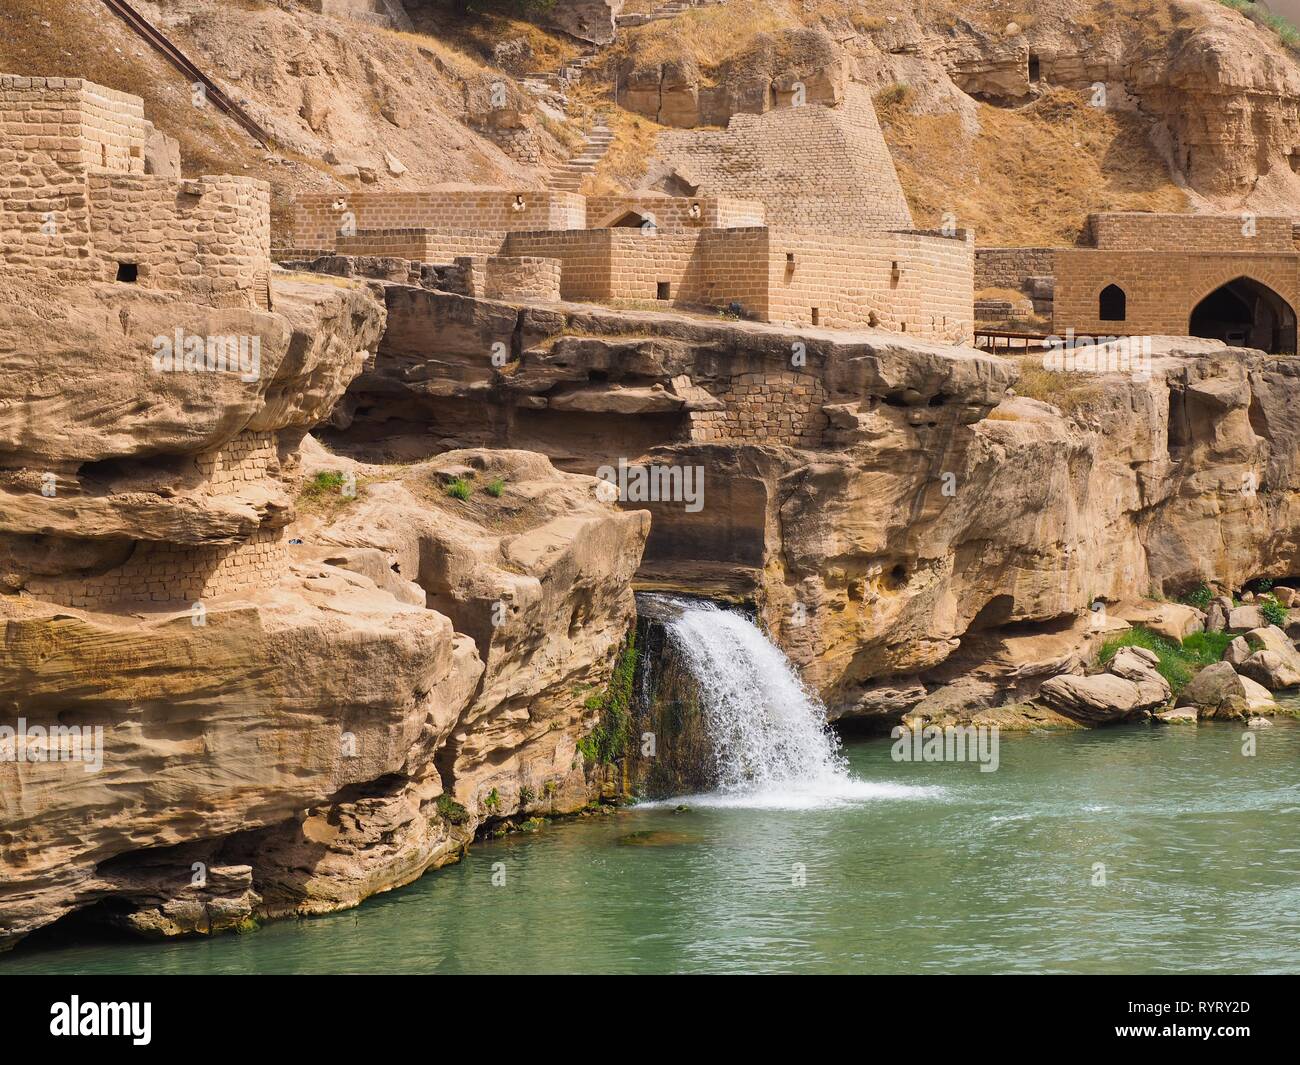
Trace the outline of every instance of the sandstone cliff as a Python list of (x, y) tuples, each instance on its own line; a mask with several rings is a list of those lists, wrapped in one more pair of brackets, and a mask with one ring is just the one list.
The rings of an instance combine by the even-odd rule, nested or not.
[[(0, 946), (75, 910), (154, 934), (220, 931), (262, 916), (335, 910), (454, 858), (483, 822), (517, 813), (574, 811), (592, 796), (575, 743), (594, 723), (585, 694), (604, 685), (634, 616), (630, 586), (649, 524), (645, 512), (622, 513), (595, 497), (592, 478), (559, 473), (537, 454), (467, 452), (404, 468), (360, 467), (327, 454), (304, 436), (335, 404), (379, 338), (385, 310), (362, 283), (276, 275), (270, 312), (200, 308), (166, 295), (106, 286), (55, 295), (9, 283), (0, 313), (0, 458), (3, 654), (0, 658), (0, 720), (23, 735), (0, 762)], [(244, 335), (260, 343), (258, 372), (160, 371), (152, 356), (177, 325), (193, 335)], [(446, 495), (447, 475), (502, 482), (499, 496), (481, 492), (465, 504)]]
[[(768, 628), (837, 716), (892, 722), (937, 695), (966, 714), (1031, 697), (1044, 679), (1094, 661), (1101, 639), (1089, 606), (1185, 592), (1205, 581), (1235, 590), (1256, 577), (1292, 577), (1297, 571), (1296, 509), (1300, 428), (1287, 403), (1297, 371), (1289, 361), (1202, 340), (1155, 340), (1150, 358), (1120, 372), (1055, 372), (959, 347), (931, 346), (888, 334), (806, 330), (577, 306), (518, 306), (389, 286), (390, 325), (373, 367), (357, 379), (342, 408), (348, 414), (329, 439), (362, 455), (397, 445), (414, 451), (497, 441), (546, 453), (562, 468), (589, 473), (625, 465), (703, 471), (700, 507), (679, 499), (629, 502), (655, 516), (639, 584), (754, 601)], [(497, 370), (481, 356), (490, 337), (509, 331), (517, 338), (516, 358)]]

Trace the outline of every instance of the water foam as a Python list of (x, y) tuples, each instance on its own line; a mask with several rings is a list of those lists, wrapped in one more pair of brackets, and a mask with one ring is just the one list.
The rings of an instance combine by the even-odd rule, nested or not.
[(943, 788), (865, 781), (851, 776), (836, 735), (827, 723), (824, 705), (806, 689), (783, 653), (748, 618), (710, 603), (677, 601), (665, 624), (670, 641), (698, 684), (701, 709), (714, 750), (717, 791), (680, 800), (699, 806), (765, 809), (810, 809), (866, 801), (939, 797)]

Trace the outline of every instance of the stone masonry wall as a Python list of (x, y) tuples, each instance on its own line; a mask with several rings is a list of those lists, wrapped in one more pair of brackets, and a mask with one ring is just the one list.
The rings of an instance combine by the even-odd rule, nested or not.
[[(1058, 249), (1055, 258), (1054, 330), (1059, 336), (1072, 327), (1078, 335), (1092, 336), (1141, 335), (1187, 335), (1192, 311), (1202, 299), (1219, 287), (1239, 277), (1250, 277), (1274, 290), (1295, 308), (1300, 306), (1300, 256), (1294, 253), (1186, 252), (1181, 253), (1084, 249)], [(1117, 284), (1126, 294), (1126, 314), (1123, 321), (1102, 321), (1099, 317), (1099, 293), (1110, 284)]]
[(100, 280), (113, 281), (121, 262), (138, 266), (138, 283), (145, 287), (179, 291), (194, 299), (223, 306), (255, 306), (256, 277), (270, 266), (270, 189), (266, 182), (251, 178), (222, 176), (180, 181), (149, 175), (94, 173), (88, 179), (91, 233), (100, 268)]
[(420, 229), (363, 230), (351, 236), (337, 238), (337, 252), (342, 255), (394, 257), (429, 263), (447, 263), (460, 256), (485, 256), (495, 254), (502, 247), (503, 237), (500, 233), (449, 233)]
[(814, 104), (773, 110), (761, 115), (735, 114), (724, 131), (664, 131), (659, 137), (651, 172), (667, 175), (674, 171), (705, 195), (753, 199), (764, 203), (770, 225), (852, 235), (869, 230), (912, 228), (912, 216), (879, 125), (868, 87), (851, 83), (839, 108)]
[(973, 236), (965, 231), (956, 239), (928, 233), (879, 233), (853, 238), (819, 237), (773, 229), (769, 253), (770, 287), (769, 321), (817, 325), (835, 328), (873, 326), (936, 341), (967, 342), (973, 339)]
[(487, 259), (485, 273), (485, 292), (488, 299), (519, 299), (560, 300), (562, 267), (559, 259), (536, 257), (492, 256)]
[(757, 227), (745, 229), (669, 230), (612, 229), (564, 233), (509, 234), (505, 246), (506, 254), (550, 257), (562, 261), (562, 298), (642, 301), (663, 299), (661, 285), (668, 285), (667, 305), (727, 307), (738, 301), (748, 316), (761, 320), (842, 328), (876, 326), (932, 340), (967, 341), (973, 336), (973, 236), (952, 239), (925, 233), (877, 233), (855, 238), (816, 237), (806, 233)]
[(976, 248), (974, 269), (975, 273), (974, 287), (976, 291), (993, 288), (1019, 290), (1024, 287), (1029, 277), (1051, 276), (1055, 266), (1055, 248), (1010, 247)]
[[(288, 557), (281, 529), (259, 529), (244, 542), (233, 545), (205, 546), (139, 541), (125, 564), (110, 571), (80, 579), (35, 579), (28, 581), (28, 591), (52, 602), (91, 609), (125, 602), (190, 603), (273, 582), (287, 571)], [(212, 493), (236, 493), (242, 485), (259, 482), (278, 474), (279, 466), (274, 434), (246, 432), (238, 435), (221, 448), (195, 459)]]
[(1190, 215), (1116, 212), (1090, 215), (1088, 226), (1094, 248), (1100, 249), (1144, 249), (1178, 251), (1223, 251), (1234, 250), (1247, 252), (1294, 251), (1296, 247), (1293, 239), (1291, 218), (1236, 214), (1226, 215)]
[(825, 401), (825, 393), (820, 381), (814, 375), (790, 371), (741, 374), (731, 379), (726, 390), (716, 395), (726, 406), (721, 410), (693, 412), (690, 417), (690, 437), (692, 441), (736, 443), (751, 442), (813, 447), (821, 445), (829, 422), (821, 408)]
[(301, 195), (295, 200), (291, 236), (288, 242), (296, 250), (335, 251), (344, 230), (350, 227), (354, 232), (401, 229), (426, 229), (442, 233), (499, 234), (515, 231), (583, 229), (586, 224), (585, 199), (576, 193), (537, 189), (516, 190), (472, 188), (402, 192)]
[(143, 154), (148, 128), (140, 99), (77, 79), (0, 75), (0, 262), (0, 268), (43, 274), (57, 280), (83, 281), (99, 275), (99, 265), (94, 261), (85, 178), (91, 168), (112, 170), (119, 173), (143, 173)]
[[(763, 204), (755, 200), (707, 197), (694, 198), (670, 196), (666, 194), (633, 193), (626, 195), (601, 195), (587, 197), (587, 223), (590, 228), (606, 227), (627, 211), (652, 216), (658, 228), (723, 228), (761, 226), (766, 222)], [(692, 219), (690, 212), (693, 204), (699, 207), (698, 217)]]

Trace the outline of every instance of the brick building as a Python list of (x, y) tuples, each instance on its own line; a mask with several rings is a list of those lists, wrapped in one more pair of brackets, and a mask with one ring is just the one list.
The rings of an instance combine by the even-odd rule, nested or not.
[(270, 265), (269, 186), (259, 180), (228, 176), (181, 179), (177, 155), (144, 117), (143, 102), (137, 97), (78, 79), (0, 75), (0, 231), (4, 249), (0, 269), (60, 282), (117, 282), (182, 293), (190, 301), (219, 306), (265, 306)]
[[(657, 301), (668, 307), (734, 309), (755, 320), (836, 328), (877, 327), (944, 342), (969, 342), (973, 331), (974, 243), (969, 231), (925, 232), (916, 229), (865, 88), (853, 85), (842, 106), (794, 105), (760, 115), (737, 115), (724, 131), (683, 131), (662, 135), (658, 169), (664, 189), (587, 197), (567, 191), (446, 186), (418, 192), (300, 196), (277, 258), (304, 259), (333, 254), (389, 256), (436, 264), (470, 256), (476, 274), (526, 277), (531, 295), (547, 288), (546, 278), (523, 262), (558, 261), (560, 299), (615, 303)], [(489, 267), (500, 256), (514, 263)]]
[(1296, 352), (1296, 311), (1300, 293), (1300, 247), (1291, 218), (1232, 215), (1182, 215), (1116, 213), (1092, 215), (1089, 222), (1091, 246), (1055, 250), (1054, 328), (1060, 334), (1067, 328), (1086, 335), (1187, 335), (1214, 338), (1275, 353)]

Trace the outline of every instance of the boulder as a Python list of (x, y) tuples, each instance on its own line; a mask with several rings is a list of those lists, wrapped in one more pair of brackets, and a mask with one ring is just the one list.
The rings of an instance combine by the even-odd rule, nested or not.
[(1300, 654), (1283, 631), (1275, 626), (1267, 625), (1250, 631), (1245, 635), (1245, 641), (1253, 652), (1241, 666), (1241, 671), (1271, 690), (1300, 685)]
[(1148, 681), (1136, 682), (1109, 673), (1089, 676), (1064, 675), (1049, 679), (1040, 687), (1038, 699), (1046, 705), (1075, 720), (1094, 725), (1118, 722), (1162, 706), (1168, 700), (1169, 686)]
[(1179, 707), (1198, 707), (1205, 718), (1243, 718), (1250, 708), (1250, 696), (1241, 678), (1229, 662), (1219, 662), (1203, 668), (1180, 692), (1177, 701)]
[(1223, 631), (1227, 623), (1227, 613), (1218, 602), (1212, 602), (1208, 610), (1205, 625), (1205, 631), (1214, 633)]
[(1186, 636), (1196, 632), (1204, 631), (1206, 615), (1196, 608), (1181, 603), (1160, 603), (1152, 605), (1127, 606), (1115, 612), (1117, 616), (1134, 625), (1140, 625), (1179, 644)]
[(1158, 656), (1153, 652), (1145, 648), (1133, 646), (1119, 648), (1108, 668), (1108, 672), (1134, 682), (1151, 681), (1162, 684), (1166, 683), (1156, 668), (1159, 662)]
[(1244, 605), (1245, 606), (1234, 607), (1228, 615), (1227, 628), (1228, 632), (1244, 632), (1262, 627), (1268, 624), (1261, 610), (1256, 606)]
[(1288, 587), (1275, 587), (1272, 592), (1278, 603), (1284, 607), (1289, 608), (1297, 604), (1297, 594), (1296, 590)]
[(1198, 724), (1198, 714), (1194, 708), (1182, 707), (1156, 713), (1154, 717), (1157, 721), (1166, 724)]
[(1242, 673), (1258, 682), (1271, 691), (1300, 686), (1300, 673), (1286, 657), (1274, 651), (1262, 650), (1254, 653), (1241, 667)]
[(1240, 679), (1247, 696), (1249, 707), (1253, 712), (1272, 714), (1277, 712), (1277, 705), (1271, 693), (1262, 685), (1246, 676), (1241, 676)]
[(1243, 636), (1238, 636), (1231, 641), (1224, 655), (1224, 660), (1237, 668), (1248, 659), (1253, 652), (1250, 646)]

